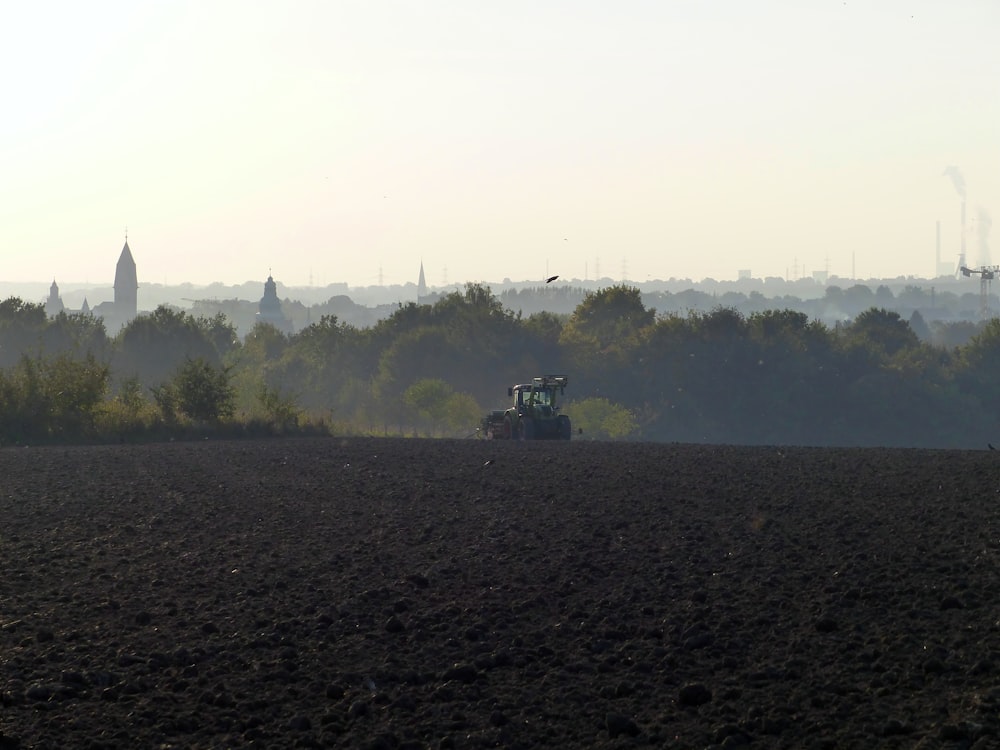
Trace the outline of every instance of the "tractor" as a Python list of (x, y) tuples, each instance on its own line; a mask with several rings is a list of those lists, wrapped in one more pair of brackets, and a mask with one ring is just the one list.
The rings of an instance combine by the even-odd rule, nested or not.
[(571, 422), (569, 417), (558, 412), (557, 397), (563, 394), (568, 381), (567, 376), (543, 376), (533, 378), (532, 382), (508, 387), (508, 395), (512, 405), (505, 410), (494, 410), (482, 420), (480, 431), (486, 439), (529, 440), (544, 439), (567, 440), (571, 439)]

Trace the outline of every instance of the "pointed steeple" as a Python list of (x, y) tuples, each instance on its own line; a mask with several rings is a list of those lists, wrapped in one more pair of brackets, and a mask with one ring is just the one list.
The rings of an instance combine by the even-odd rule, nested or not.
[(114, 286), (114, 302), (116, 315), (126, 320), (135, 317), (137, 313), (137, 291), (138, 287), (136, 265), (127, 241), (127, 231), (126, 239), (116, 267)]
[(421, 259), (418, 279), (417, 290), (417, 300), (418, 302), (427, 295), (427, 289), (423, 264)]

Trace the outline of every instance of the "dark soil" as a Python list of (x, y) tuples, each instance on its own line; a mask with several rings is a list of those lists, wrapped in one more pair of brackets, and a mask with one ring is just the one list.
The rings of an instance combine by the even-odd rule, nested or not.
[(322, 439), (73, 448), (22, 448), (0, 450), (0, 748), (339, 747), (406, 748), (552, 747), (953, 748), (1000, 747), (1000, 459), (990, 452), (355, 439)]

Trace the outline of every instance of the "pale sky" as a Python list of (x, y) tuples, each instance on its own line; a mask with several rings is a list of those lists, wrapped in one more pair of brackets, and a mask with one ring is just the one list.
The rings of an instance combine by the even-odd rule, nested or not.
[(96, 2), (27, 2), (6, 6), (0, 33), (0, 280), (111, 283), (126, 229), (141, 283), (239, 283), (272, 275), (287, 286), (344, 282), (354, 286), (414, 282), (422, 260), (429, 284), (564, 277), (734, 279), (741, 268), (757, 277), (806, 275), (816, 271), (859, 277), (931, 276), (935, 270), (935, 222), (941, 221), (942, 260), (955, 265), (961, 240), (961, 199), (945, 168), (957, 166), (966, 185), (968, 265), (1000, 262), (1000, 236), (990, 259), (980, 254), (980, 236), (1000, 209), (1000, 7), (996, 0), (654, 0), (510, 0), (501, 3), (453, 0)]

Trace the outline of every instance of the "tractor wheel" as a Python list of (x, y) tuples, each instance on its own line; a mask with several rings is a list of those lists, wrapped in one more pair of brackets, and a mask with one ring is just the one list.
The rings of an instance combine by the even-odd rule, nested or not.
[(511, 440), (516, 439), (515, 430), (510, 417), (505, 417), (503, 424), (503, 430), (502, 435), (503, 439)]
[(535, 427), (534, 420), (529, 417), (522, 417), (521, 424), (520, 439), (525, 440), (535, 440)]
[(559, 415), (558, 420), (558, 435), (560, 440), (570, 440), (571, 438), (572, 431), (570, 418), (566, 415)]

